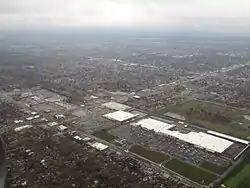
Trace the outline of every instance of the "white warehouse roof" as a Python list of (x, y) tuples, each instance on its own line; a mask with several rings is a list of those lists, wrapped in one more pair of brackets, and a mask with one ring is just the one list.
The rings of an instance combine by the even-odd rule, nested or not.
[(69, 129), (65, 126), (63, 125), (62, 125), (61, 124), (58, 128), (62, 131)]
[(53, 127), (54, 126), (58, 125), (58, 123), (56, 122), (49, 122), (48, 125), (49, 126)]
[(16, 120), (13, 122), (17, 124), (18, 123), (23, 123), (23, 120)]
[(138, 116), (140, 114), (133, 114), (128, 112), (122, 111), (117, 111), (115, 112), (103, 115), (103, 117), (104, 117), (111, 120), (116, 121), (122, 122), (133, 118)]
[(131, 108), (131, 107), (126, 105), (115, 102), (110, 102), (102, 104), (104, 106), (110, 109), (117, 110), (125, 110)]
[(34, 119), (34, 117), (27, 117), (26, 120), (29, 121)]
[(84, 142), (89, 141), (92, 139), (88, 137), (83, 138), (78, 136), (73, 137), (77, 140), (84, 141)]
[(164, 132), (164, 130), (167, 130), (173, 127), (175, 127), (175, 125), (173, 125), (163, 122), (150, 118), (145, 119), (141, 120), (135, 124), (138, 126), (139, 124), (140, 126), (148, 129), (153, 130), (156, 132)]
[(169, 131), (168, 134), (169, 135), (177, 138), (184, 141), (195, 145), (206, 149), (209, 151), (221, 153), (225, 151), (227, 148), (233, 144), (233, 142), (214, 136), (201, 132), (190, 132), (186, 134), (178, 132), (179, 131)]
[(206, 131), (209, 133), (216, 136), (220, 136), (220, 137), (228, 139), (234, 141), (245, 144), (247, 144), (245, 145), (249, 144), (249, 141), (248, 141), (234, 137), (224, 134), (213, 131), (209, 130), (211, 131)]
[(136, 95), (134, 96), (133, 97), (133, 98), (138, 99), (142, 98), (141, 97), (137, 95)]
[(221, 153), (225, 151), (227, 148), (233, 144), (234, 143), (225, 139), (201, 132), (194, 132), (192, 131), (188, 133), (182, 133), (178, 131), (174, 131), (168, 130), (175, 126), (167, 123), (156, 120), (149, 118), (148, 119), (144, 119), (139, 121), (134, 125), (139, 125), (150, 130), (152, 130), (156, 132), (161, 133), (177, 138), (181, 140), (195, 145), (208, 150), (208, 151)]
[(108, 147), (108, 146), (101, 143), (96, 142), (96, 143), (90, 145), (95, 148), (96, 148), (96, 149), (101, 151), (107, 149)]
[(32, 125), (27, 125), (19, 127), (18, 127), (13, 130), (16, 132), (18, 132), (24, 130), (22, 129), (27, 129), (32, 128)]

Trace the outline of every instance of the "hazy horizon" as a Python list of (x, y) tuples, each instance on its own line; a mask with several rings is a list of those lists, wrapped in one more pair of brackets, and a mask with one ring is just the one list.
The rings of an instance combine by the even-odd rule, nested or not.
[(60, 29), (82, 29), (86, 28), (110, 29), (119, 29), (148, 30), (152, 29), (165, 31), (179, 31), (221, 33), (239, 33), (248, 34), (250, 31), (250, 1), (244, 0), (223, 0), (219, 1), (213, 0), (206, 1), (194, 0), (139, 0), (135, 1), (129, 0), (91, 0), (93, 1), (81, 0), (68, 1), (62, 0), (55, 0), (46, 2), (39, 0), (21, 0), (17, 1), (11, 0), (0, 0), (0, 30), (37, 30)]

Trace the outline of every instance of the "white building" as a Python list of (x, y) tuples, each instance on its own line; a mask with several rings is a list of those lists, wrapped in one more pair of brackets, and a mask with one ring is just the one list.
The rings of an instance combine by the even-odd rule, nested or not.
[(61, 125), (57, 128), (59, 128), (59, 130), (64, 131), (68, 129), (66, 126)]
[(101, 143), (96, 142), (96, 143), (91, 144), (91, 146), (98, 150), (102, 151), (108, 148), (108, 146)]
[(208, 133), (213, 135), (228, 139), (229, 140), (230, 140), (241, 143), (248, 145), (249, 143), (249, 141), (241, 139), (234, 137), (224, 134), (209, 130), (208, 132), (207, 130)]
[(164, 132), (164, 130), (167, 130), (173, 128), (171, 127), (175, 127), (175, 125), (170, 124), (159, 121), (151, 118), (147, 118), (147, 119), (140, 120), (139, 122), (135, 123), (135, 125), (143, 127), (148, 129), (153, 130), (156, 132)]
[(103, 115), (103, 117), (104, 117), (113, 121), (123, 122), (129, 120), (130, 120), (140, 115), (138, 114), (133, 114), (128, 112), (122, 111), (117, 111), (115, 112)]
[(48, 126), (52, 127), (58, 125), (58, 123), (56, 122), (50, 122), (49, 121)]
[(148, 119), (144, 119), (139, 121), (139, 122), (132, 124), (132, 125), (144, 127), (144, 128), (155, 131), (155, 132), (160, 133), (174, 137), (199, 147), (207, 150), (211, 152), (216, 152), (221, 153), (223, 152), (229, 147), (233, 144), (233, 142), (226, 139), (217, 137), (203, 132), (196, 132), (192, 131), (188, 133), (182, 133), (178, 131), (173, 131), (168, 129), (172, 129), (175, 125), (170, 124), (156, 120), (149, 118)]
[(13, 130), (16, 132), (18, 132), (24, 130), (22, 129), (27, 129), (32, 128), (32, 125), (27, 125), (19, 127), (18, 127)]

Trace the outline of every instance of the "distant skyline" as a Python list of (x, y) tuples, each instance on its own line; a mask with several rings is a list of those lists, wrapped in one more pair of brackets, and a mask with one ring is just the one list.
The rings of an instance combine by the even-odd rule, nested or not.
[(149, 28), (172, 29), (182, 29), (204, 31), (211, 31), (234, 32), (246, 33), (250, 32), (250, 0), (74, 0), (70, 1), (66, 0), (52, 0), (48, 1), (36, 0), (0, 0), (0, 29), (25, 28), (72, 28), (90, 27), (107, 28), (136, 28), (140, 29)]

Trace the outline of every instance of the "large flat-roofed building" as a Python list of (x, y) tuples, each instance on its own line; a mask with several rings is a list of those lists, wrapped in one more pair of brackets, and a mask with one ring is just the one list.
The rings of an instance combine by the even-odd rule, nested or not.
[(110, 109), (115, 110), (122, 110), (123, 111), (131, 108), (131, 107), (126, 105), (115, 102), (110, 102), (102, 104), (104, 106)]
[(174, 137), (189, 143), (205, 149), (211, 152), (223, 153), (221, 152), (223, 152), (233, 144), (234, 143), (225, 139), (214, 136), (201, 132), (194, 132), (192, 131), (188, 133), (187, 134), (176, 131), (168, 131), (167, 134)]
[(132, 124), (136, 126), (140, 126), (147, 129), (152, 130), (158, 133), (164, 134), (178, 139), (194, 145), (200, 148), (203, 148), (211, 152), (223, 153), (221, 152), (223, 152), (233, 144), (233, 142), (226, 139), (222, 138), (209, 134), (203, 132), (199, 132), (191, 131), (187, 133), (183, 133), (178, 131), (169, 130), (174, 127), (175, 127), (175, 125), (164, 122), (163, 122), (150, 118), (146, 119), (144, 119)]
[(140, 114), (133, 114), (128, 112), (122, 111), (117, 111), (115, 112), (103, 115), (103, 117), (104, 117), (111, 120), (121, 122), (127, 121), (132, 119), (138, 116)]
[(108, 146), (101, 143), (95, 142), (97, 143), (90, 144), (90, 145), (98, 150), (102, 151), (103, 150), (107, 149), (108, 147)]
[(214, 131), (209, 130), (208, 132), (207, 130), (208, 133), (213, 135), (217, 136), (230, 140), (240, 143), (248, 145), (250, 142), (249, 141), (238, 138), (237, 138), (224, 134)]
[(146, 118), (148, 119), (144, 119), (136, 123), (135, 124), (148, 129), (153, 130), (156, 132), (164, 132), (164, 130), (167, 130), (173, 128), (171, 127), (175, 127), (175, 125), (170, 124), (156, 120), (151, 118)]

